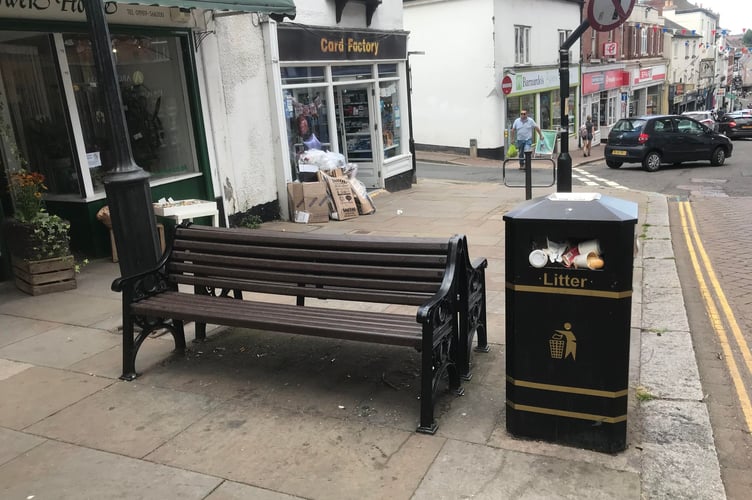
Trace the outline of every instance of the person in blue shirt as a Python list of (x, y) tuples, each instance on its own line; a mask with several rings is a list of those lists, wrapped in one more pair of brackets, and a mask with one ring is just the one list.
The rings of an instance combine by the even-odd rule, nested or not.
[(512, 140), (515, 142), (519, 155), (520, 170), (525, 168), (525, 151), (532, 151), (533, 140), (537, 131), (538, 137), (542, 140), (542, 133), (540, 128), (532, 118), (528, 117), (526, 110), (521, 110), (520, 117), (515, 120), (512, 126)]

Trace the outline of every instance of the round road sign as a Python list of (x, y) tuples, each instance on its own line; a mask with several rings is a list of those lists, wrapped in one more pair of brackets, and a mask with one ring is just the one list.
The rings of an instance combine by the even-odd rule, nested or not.
[(591, 0), (588, 6), (587, 17), (591, 26), (597, 31), (609, 31), (624, 23), (631, 13), (637, 0)]
[(513, 88), (513, 84), (512, 79), (509, 75), (505, 75), (502, 80), (501, 84), (501, 88), (504, 95), (507, 95), (511, 93)]

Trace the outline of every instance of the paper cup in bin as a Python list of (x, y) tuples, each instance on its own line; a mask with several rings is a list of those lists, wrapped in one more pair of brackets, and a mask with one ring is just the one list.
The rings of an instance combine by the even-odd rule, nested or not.
[(593, 253), (597, 256), (601, 254), (601, 249), (598, 240), (587, 240), (579, 243), (577, 247), (580, 255), (590, 255), (588, 254)]

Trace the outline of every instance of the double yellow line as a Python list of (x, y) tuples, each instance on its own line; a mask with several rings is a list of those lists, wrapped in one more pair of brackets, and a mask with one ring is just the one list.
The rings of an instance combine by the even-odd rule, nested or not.
[[(693, 213), (689, 202), (680, 202), (679, 206), (682, 228), (692, 263), (698, 282), (700, 291), (713, 328), (722, 347), (724, 358), (734, 385), (745, 419), (748, 432), (752, 433), (752, 405), (750, 401), (750, 393), (746, 387), (729, 340), (726, 326), (727, 324), (739, 349), (739, 355), (747, 369), (747, 373), (752, 377), (752, 356), (749, 345), (744, 337), (719, 283), (707, 254), (698, 233)], [(712, 293), (706, 282), (705, 274), (712, 286)], [(719, 312), (719, 308), (723, 313), (723, 317)]]

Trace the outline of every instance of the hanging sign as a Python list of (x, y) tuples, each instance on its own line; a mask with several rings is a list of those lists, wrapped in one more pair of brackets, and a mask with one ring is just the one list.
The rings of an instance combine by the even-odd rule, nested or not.
[(637, 0), (591, 0), (588, 5), (587, 16), (591, 27), (597, 31), (609, 31), (624, 23), (631, 13)]

